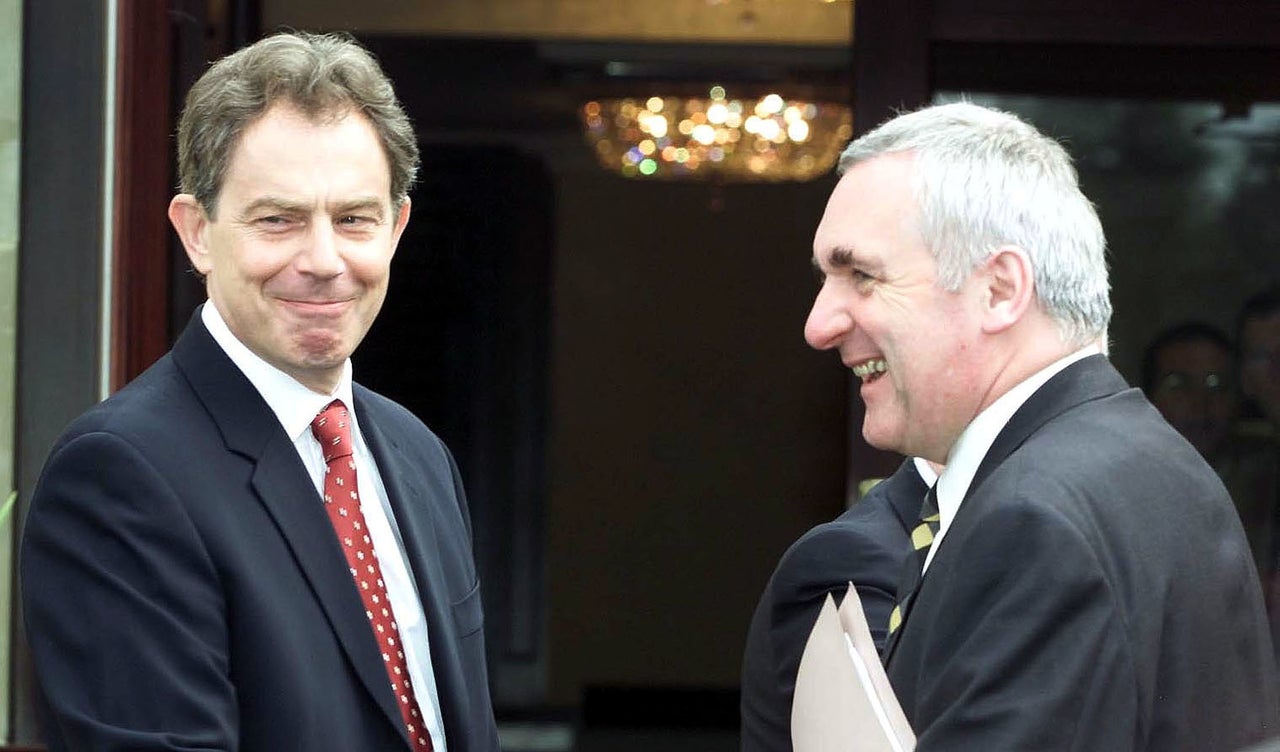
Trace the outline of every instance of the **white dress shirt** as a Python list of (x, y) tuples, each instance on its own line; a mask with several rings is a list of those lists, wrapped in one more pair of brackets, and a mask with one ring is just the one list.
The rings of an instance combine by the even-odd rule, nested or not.
[(964, 430), (950, 451), (947, 464), (937, 482), (937, 496), (939, 512), (939, 530), (935, 536), (924, 565), (926, 571), (939, 548), (982, 462), (996, 438), (1019, 408), (1042, 386), (1052, 377), (1076, 361), (1101, 352), (1098, 346), (1090, 345), (1052, 363), (1013, 387), (976, 416)]
[(926, 486), (931, 488), (938, 481), (938, 474), (929, 463), (927, 460), (919, 457), (912, 457), (913, 464), (918, 474), (924, 482)]
[(406, 551), (386, 490), (370, 451), (364, 440), (354, 408), (350, 359), (345, 364), (339, 384), (331, 395), (314, 392), (262, 359), (236, 338), (212, 303), (206, 303), (201, 310), (202, 322), (217, 343), (253, 385), (273, 412), (292, 441), (317, 491), (316, 504), (321, 505), (325, 467), (322, 448), (311, 431), (311, 424), (316, 415), (335, 399), (341, 400), (350, 413), (359, 494), (361, 498), (376, 498), (379, 504), (362, 504), (361, 508), (374, 546), (405, 651), (408, 670), (436, 752), (446, 752), (437, 686), (431, 665), (427, 624), (417, 589), (408, 565)]

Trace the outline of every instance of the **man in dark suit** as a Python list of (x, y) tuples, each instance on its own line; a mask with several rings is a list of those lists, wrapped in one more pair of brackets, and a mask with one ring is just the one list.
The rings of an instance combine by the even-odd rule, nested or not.
[(832, 594), (839, 605), (850, 583), (854, 583), (877, 649), (883, 646), (900, 573), (911, 548), (909, 533), (915, 525), (928, 487), (922, 475), (928, 474), (930, 484), (936, 476), (930, 467), (918, 468), (916, 460), (906, 460), (893, 475), (877, 484), (859, 501), (834, 520), (809, 530), (784, 553), (764, 590), (749, 627), (744, 657), (741, 690), (741, 749), (745, 752), (792, 751), (790, 721), (795, 681), (802, 653), (827, 593)]
[(350, 355), (373, 323), (385, 295), (390, 261), (409, 216), (408, 191), (419, 163), (414, 133), (376, 62), (360, 46), (342, 37), (283, 33), (216, 62), (191, 90), (178, 131), (181, 192), (171, 202), (169, 216), (210, 296), (170, 352), (131, 384), (75, 421), (53, 449), (32, 502), (21, 553), (23, 599), (35, 667), (47, 701), (45, 730), (51, 750), (243, 750), (496, 752), (498, 746), (484, 662), (481, 602), (472, 551), (469, 514), (456, 466), (441, 441), (405, 409), (351, 381)]
[(825, 277), (805, 327), (811, 346), (836, 350), (860, 381), (866, 412), (862, 433), (872, 445), (947, 464), (922, 510), (919, 556), (904, 569), (886, 651), (888, 676), (918, 737), (918, 750), (1125, 750), (1225, 752), (1279, 733), (1275, 671), (1256, 571), (1231, 499), (1209, 466), (1109, 364), (1102, 351), (1111, 312), (1102, 228), (1063, 147), (1011, 115), (960, 102), (898, 116), (850, 145), (841, 157), (841, 175), (816, 234), (813, 258)]

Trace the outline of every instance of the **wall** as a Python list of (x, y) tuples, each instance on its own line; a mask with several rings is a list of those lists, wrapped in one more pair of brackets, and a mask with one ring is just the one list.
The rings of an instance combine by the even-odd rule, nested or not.
[(560, 0), (433, 0), (429, 2), (404, 2), (400, 0), (365, 0), (355, 14), (349, 4), (327, 0), (262, 0), (262, 28), (343, 28), (362, 34), (380, 33), (591, 40), (735, 42), (744, 43), (841, 45), (847, 42), (852, 23), (852, 3), (811, 0)]
[[(105, 87), (108, 56), (108, 4), (63, 2), (23, 3), (22, 118), (21, 164), (31, 166), (20, 173), (20, 237), (17, 326), (15, 475), (21, 495), (18, 523), (50, 448), (67, 423), (102, 397), (102, 275), (105, 243), (103, 184), (108, 109)], [(13, 619), (15, 633), (12, 672), (14, 679), (12, 739), (20, 742), (35, 741), (34, 684), (29, 654), (23, 648), (22, 619)]]
[(846, 375), (835, 355), (810, 351), (801, 331), (816, 286), (809, 265), (812, 236), (833, 181), (723, 188), (724, 211), (710, 210), (715, 191), (708, 185), (628, 181), (589, 166), (559, 177), (553, 337), (551, 483), (548, 539), (551, 701), (572, 706), (587, 685), (737, 686), (746, 628), (759, 594), (780, 554), (805, 528), (838, 515), (844, 495)]
[[(0, 0), (0, 506), (7, 501), (14, 486), (14, 435), (17, 291), (19, 150), (20, 145), (22, 4), (19, 0)], [(0, 545), (0, 604), (4, 604), (0, 620), (0, 709), (0, 739), (8, 738), (9, 728), (8, 708), (10, 651), (8, 605), (12, 599), (12, 547)], [(0, 518), (0, 539), (11, 540), (14, 528), (11, 514)]]

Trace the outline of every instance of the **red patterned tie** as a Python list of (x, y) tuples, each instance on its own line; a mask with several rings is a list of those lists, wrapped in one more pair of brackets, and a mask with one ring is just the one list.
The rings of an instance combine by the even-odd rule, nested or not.
[(408, 673), (405, 655), (378, 561), (368, 532), (359, 498), (348, 410), (340, 400), (333, 400), (312, 422), (313, 433), (322, 446), (326, 467), (323, 489), (324, 506), (342, 545), (350, 570), (363, 602), (414, 750), (418, 752), (430, 752), (432, 745)]

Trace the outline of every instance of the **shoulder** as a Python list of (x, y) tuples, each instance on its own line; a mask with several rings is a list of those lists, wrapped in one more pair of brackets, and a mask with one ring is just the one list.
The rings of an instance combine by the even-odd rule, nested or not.
[(141, 375), (106, 399), (90, 407), (68, 424), (54, 449), (81, 435), (97, 433), (113, 434), (130, 443), (142, 446), (173, 442), (177, 436), (190, 436), (199, 426), (200, 404), (194, 393), (172, 361), (171, 356), (166, 355)]
[(993, 562), (1019, 560), (1061, 565), (1070, 560), (1076, 573), (1092, 572), (1112, 582), (1129, 580), (1137, 571), (1157, 576), (1161, 568), (1189, 562), (1192, 551), (1214, 560), (1209, 549), (1219, 545), (1235, 551), (1236, 512), (1221, 481), (1195, 450), (1154, 413), (1146, 401), (1121, 394), (1065, 412), (1031, 435), (969, 490), (935, 559), (962, 548), (971, 572), (975, 560)]
[[(1127, 391), (1082, 405), (1060, 416), (1031, 436), (996, 472), (1006, 472), (1019, 480), (1022, 486), (1097, 500), (1100, 506), (1119, 506), (1101, 503), (1104, 496), (1111, 499), (1131, 495), (1150, 497), (1150, 503), (1160, 506), (1162, 496), (1181, 505), (1202, 499), (1227, 496), (1217, 475), (1192, 446), (1167, 423), (1136, 389)], [(1144, 512), (1149, 515), (1158, 511), (1149, 507)]]
[(379, 430), (384, 431), (398, 442), (405, 442), (444, 451), (444, 443), (423, 421), (405, 407), (394, 401), (357, 383), (353, 383), (353, 392), (357, 407), (376, 423)]
[(861, 559), (879, 560), (886, 552), (895, 555), (903, 550), (909, 535), (905, 517), (910, 517), (913, 524), (927, 488), (909, 459), (897, 472), (875, 486), (861, 499), (834, 520), (812, 528), (796, 541), (784, 556), (781, 565), (796, 566), (833, 554), (856, 562)]
[(791, 545), (781, 558), (774, 575), (775, 586), (786, 592), (804, 591), (810, 588), (825, 590), (837, 589), (849, 581), (862, 585), (882, 585), (891, 589), (896, 582), (902, 557), (909, 547), (907, 533), (898, 522), (887, 495), (872, 493), (834, 520), (812, 528)]
[(357, 382), (353, 382), (352, 387), (356, 402), (383, 420), (390, 419), (404, 422), (408, 424), (416, 424), (425, 430), (425, 425), (409, 410), (393, 400), (370, 389)]

